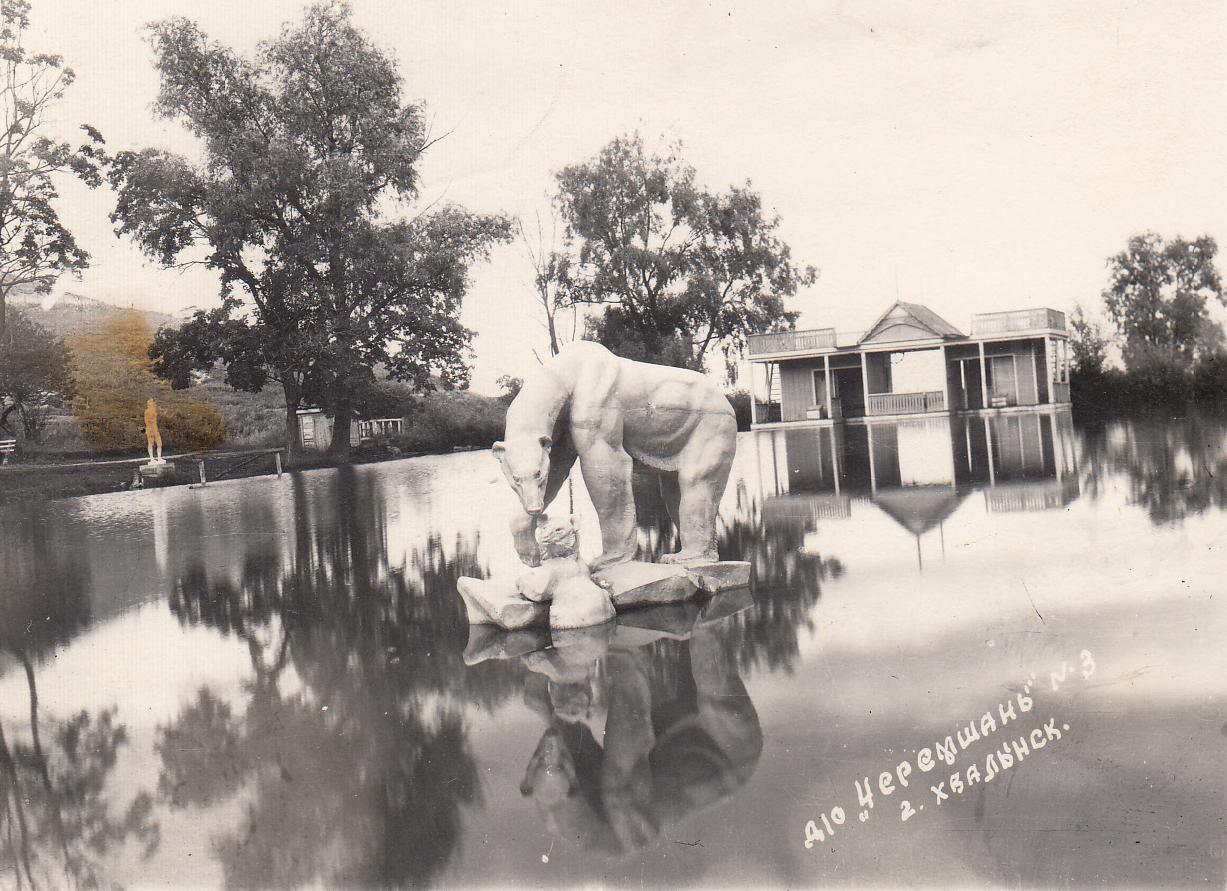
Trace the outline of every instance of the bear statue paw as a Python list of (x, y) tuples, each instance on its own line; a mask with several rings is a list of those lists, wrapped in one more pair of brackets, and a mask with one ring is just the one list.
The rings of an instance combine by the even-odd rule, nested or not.
[(677, 553), (664, 555), (660, 558), (660, 562), (665, 564), (686, 566), (704, 564), (716, 563), (719, 559), (717, 552), (713, 550), (701, 552), (688, 552), (684, 551)]

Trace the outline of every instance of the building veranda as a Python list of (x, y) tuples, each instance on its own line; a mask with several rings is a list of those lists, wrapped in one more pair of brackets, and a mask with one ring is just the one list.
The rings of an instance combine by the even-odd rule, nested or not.
[(861, 335), (846, 343), (832, 328), (754, 335), (749, 340), (754, 426), (828, 424), (842, 421), (959, 412), (988, 412), (1069, 404), (1069, 339), (1064, 312), (1046, 308), (972, 315), (970, 334), (965, 334), (925, 306), (898, 301)]

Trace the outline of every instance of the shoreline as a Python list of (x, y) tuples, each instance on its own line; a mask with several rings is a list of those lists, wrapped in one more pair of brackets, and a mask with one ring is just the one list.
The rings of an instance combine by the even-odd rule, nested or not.
[[(127, 458), (106, 457), (94, 462), (77, 461), (12, 464), (0, 468), (0, 505), (46, 500), (56, 500), (199, 484), (199, 462), (205, 461), (206, 479), (210, 483), (275, 474), (274, 453), (285, 450), (271, 448), (259, 450), (243, 449), (175, 454), (164, 454), (164, 459), (174, 468), (160, 478), (142, 479), (140, 486), (134, 486), (133, 481), (140, 478), (138, 467), (147, 461), (146, 456)], [(301, 456), (297, 466), (284, 468), (284, 473), (375, 463), (410, 458), (481, 450), (484, 446), (458, 446), (445, 449), (396, 453), (386, 449), (371, 448), (354, 451), (347, 463), (331, 461), (325, 453)]]

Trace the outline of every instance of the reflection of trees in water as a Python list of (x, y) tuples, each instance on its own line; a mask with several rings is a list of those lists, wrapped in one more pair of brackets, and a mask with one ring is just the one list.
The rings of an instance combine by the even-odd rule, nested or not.
[[(112, 813), (106, 793), (107, 780), (115, 764), (119, 748), (127, 742), (125, 726), (115, 723), (113, 709), (92, 716), (84, 710), (65, 722), (51, 722), (39, 715), (36, 679), (32, 667), (23, 654), (30, 701), (31, 723), (30, 742), (11, 742), (0, 725), (0, 873), (12, 870), (18, 888), (96, 887), (106, 882), (99, 861), (115, 846), (122, 846), (130, 836), (142, 842), (147, 856), (157, 849), (160, 838), (158, 824), (151, 819), (153, 800), (147, 792), (138, 793), (120, 816)], [(49, 746), (43, 746), (44, 724), (55, 724)]]
[(11, 874), (17, 887), (97, 886), (106, 882), (100, 861), (114, 847), (135, 836), (150, 854), (158, 845), (158, 825), (151, 820), (152, 797), (139, 792), (120, 815), (112, 813), (106, 787), (120, 748), (127, 742), (126, 728), (115, 721), (115, 709), (95, 715), (83, 711), (64, 721), (42, 713), (38, 693), (38, 668), (54, 652), (86, 628), (90, 620), (89, 569), (81, 544), (56, 540), (57, 531), (32, 504), (10, 505), (0, 547), (0, 655), (13, 657), (25, 677), (29, 706), (29, 741), (10, 737), (0, 722), (0, 877)]
[(1084, 446), (1085, 488), (1092, 497), (1099, 497), (1112, 473), (1123, 472), (1128, 477), (1130, 501), (1146, 508), (1154, 523), (1177, 522), (1210, 509), (1227, 509), (1227, 427), (1222, 419), (1194, 413), (1185, 418), (1152, 417), (1083, 424)]
[(88, 625), (90, 618), (89, 588), (90, 576), (83, 542), (67, 541), (69, 524), (54, 527), (44, 515), (41, 504), (19, 503), (5, 507), (4, 534), (0, 536), (0, 636), (0, 645), (17, 650), (36, 660), (56, 646), (65, 643)]
[[(403, 566), (388, 565), (383, 508), (373, 478), (349, 471), (335, 474), (325, 498), (308, 498), (298, 477), (291, 556), (266, 546), (244, 556), (237, 582), (211, 580), (201, 565), (184, 571), (171, 606), (182, 622), (205, 624), (247, 639), (254, 675), (240, 712), (206, 690), (158, 737), (163, 769), (159, 791), (173, 806), (200, 805), (225, 799), (251, 783), (253, 802), (242, 827), (213, 841), (230, 886), (287, 886), (319, 881), (347, 885), (413, 885), (427, 881), (448, 863), (460, 839), (462, 808), (480, 801), (480, 781), (456, 700), (489, 709), (522, 690), (522, 667), (488, 662), (467, 671), (461, 657), (469, 629), (454, 584), (461, 575), (484, 577), (475, 538), (460, 536), (448, 548), (437, 534), (411, 550)], [(279, 679), (289, 664), (304, 685), (301, 693), (284, 693)]]
[[(721, 560), (747, 560), (752, 566), (754, 606), (733, 616), (723, 630), (729, 652), (735, 654), (742, 671), (761, 665), (772, 671), (792, 669), (798, 654), (798, 634), (801, 629), (812, 632), (810, 613), (820, 597), (822, 581), (842, 577), (845, 568), (837, 558), (826, 558), (803, 549), (806, 529), (795, 523), (766, 523), (761, 503), (751, 498), (744, 484), (736, 483), (736, 506), (732, 516), (723, 518), (717, 546)], [(637, 479), (635, 487), (640, 558), (653, 560), (677, 548), (676, 530), (652, 484)]]

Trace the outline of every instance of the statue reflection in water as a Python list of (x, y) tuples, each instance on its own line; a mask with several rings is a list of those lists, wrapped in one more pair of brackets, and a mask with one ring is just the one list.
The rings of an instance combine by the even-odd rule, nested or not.
[[(696, 605), (638, 611), (605, 628), (566, 633), (550, 647), (520, 657), (527, 668), (524, 699), (548, 724), (529, 762), (519, 791), (534, 799), (552, 836), (576, 839), (587, 850), (616, 855), (652, 845), (668, 827), (737, 791), (754, 773), (764, 744), (758, 716), (723, 637), (728, 620), (707, 619)], [(748, 591), (726, 595), (737, 607), (750, 605)], [(704, 609), (728, 612), (730, 604), (715, 599)]]

